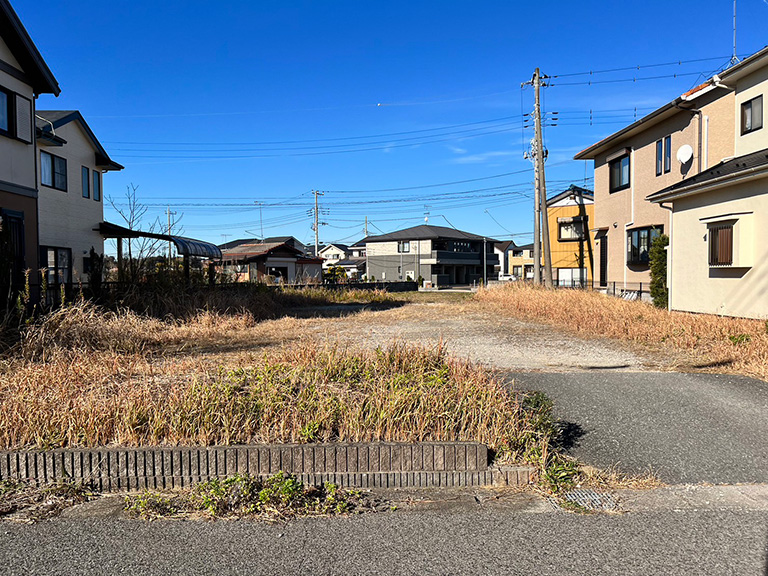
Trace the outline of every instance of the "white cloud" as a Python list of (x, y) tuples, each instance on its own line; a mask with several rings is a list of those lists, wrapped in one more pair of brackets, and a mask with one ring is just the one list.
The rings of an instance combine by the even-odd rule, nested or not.
[(473, 164), (486, 163), (514, 156), (520, 154), (510, 151), (491, 151), (487, 152), (474, 154), (453, 159), (451, 162), (461, 164)]
[(465, 154), (467, 153), (467, 149), (466, 149), (451, 145), (447, 145), (447, 148), (456, 154)]

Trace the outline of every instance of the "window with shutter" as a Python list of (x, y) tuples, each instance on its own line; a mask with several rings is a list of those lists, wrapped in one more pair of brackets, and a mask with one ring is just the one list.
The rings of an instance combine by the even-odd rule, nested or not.
[(16, 137), (26, 143), (32, 144), (32, 103), (29, 99), (17, 94), (15, 98), (15, 117)]
[(731, 266), (733, 263), (733, 231), (734, 227), (732, 223), (727, 224), (714, 225), (709, 228), (709, 266)]

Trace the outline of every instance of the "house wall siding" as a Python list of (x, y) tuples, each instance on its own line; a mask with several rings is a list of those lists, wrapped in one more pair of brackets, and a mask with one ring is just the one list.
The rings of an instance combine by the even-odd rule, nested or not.
[[(705, 168), (704, 156), (705, 152), (710, 165), (733, 155), (734, 107), (733, 91), (716, 90), (692, 102), (702, 113), (702, 150), (699, 154), (699, 117), (689, 110), (681, 111), (636, 135), (628, 138), (595, 158), (595, 204), (594, 227), (607, 229), (608, 255), (608, 282), (633, 286), (639, 283), (649, 283), (650, 275), (648, 265), (626, 265), (627, 232), (632, 229), (649, 226), (663, 226), (665, 234), (670, 232), (670, 216), (668, 210), (646, 201), (647, 196), (697, 173), (700, 157)], [(630, 187), (613, 193), (609, 192), (609, 165), (606, 158), (622, 148), (631, 148)], [(656, 141), (671, 135), (671, 172), (656, 176)], [(681, 165), (676, 159), (677, 152), (683, 144), (691, 145), (695, 157), (686, 165)], [(597, 240), (595, 246), (595, 269), (599, 269), (599, 246), (604, 240)], [(704, 124), (708, 125), (705, 142)]]
[[(0, 208), (24, 213), (24, 265), (31, 270), (36, 270), (38, 266), (37, 232), (37, 185), (35, 167), (35, 142), (27, 143), (0, 135)], [(31, 101), (32, 118), (34, 118), (34, 97), (32, 87), (0, 70), (0, 86), (23, 96)], [(0, 38), (0, 60), (20, 70), (20, 66), (5, 43)], [(23, 188), (24, 194), (17, 194), (18, 187)], [(36, 282), (33, 275), (32, 282)]]
[[(592, 275), (592, 267), (594, 248), (593, 236), (589, 231), (594, 219), (594, 204), (590, 200), (589, 203), (564, 205), (548, 207), (548, 216), (552, 269), (562, 269), (587, 268), (587, 281), (591, 283)], [(585, 237), (584, 241), (559, 241), (559, 218), (571, 218), (585, 216), (587, 219), (584, 223)]]
[[(68, 142), (61, 147), (41, 147), (41, 150), (67, 159), (67, 192), (41, 185), (39, 195), (39, 208), (40, 246), (70, 247), (72, 254), (73, 279), (87, 281), (87, 277), (83, 273), (83, 257), (87, 258), (92, 247), (100, 254), (104, 252), (103, 240), (98, 232), (93, 231), (103, 219), (103, 202), (106, 174), (102, 174), (101, 195), (100, 201), (93, 200), (92, 175), (97, 168), (95, 164), (95, 150), (77, 121), (73, 121), (57, 129), (56, 133)], [(81, 171), (82, 165), (89, 169), (89, 198), (82, 197)], [(40, 163), (38, 158), (38, 171)]]
[[(734, 104), (735, 126), (734, 136), (735, 142), (735, 155), (740, 156), (768, 148), (768, 118), (766, 114), (768, 106), (768, 67), (751, 74), (739, 80), (736, 86), (736, 95)], [(761, 95), (763, 96), (763, 127), (755, 131), (741, 135), (741, 104)]]
[[(762, 180), (675, 200), (673, 218), (674, 233), (671, 238), (672, 257), (670, 264), (670, 307), (676, 310), (768, 319), (768, 247), (768, 177)], [(753, 250), (752, 266), (747, 268), (709, 267), (708, 262), (708, 225), (700, 219), (723, 216), (736, 213), (752, 213), (750, 246)]]

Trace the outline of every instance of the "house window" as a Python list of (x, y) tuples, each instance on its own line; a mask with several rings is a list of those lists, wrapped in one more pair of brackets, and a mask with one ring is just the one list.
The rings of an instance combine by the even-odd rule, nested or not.
[(728, 224), (720, 224), (709, 227), (709, 232), (708, 236), (709, 244), (709, 266), (731, 266), (733, 263), (733, 251), (734, 225), (730, 223)]
[(762, 128), (763, 114), (763, 100), (762, 95), (745, 102), (741, 106), (741, 134), (743, 135), (757, 130)]
[(562, 221), (558, 220), (558, 241), (579, 241), (584, 239), (584, 223), (582, 219), (572, 218), (567, 218)]
[(41, 262), (44, 266), (44, 272), (48, 286), (55, 286), (61, 284), (71, 284), (71, 250), (68, 248), (42, 246), (41, 249)]
[(65, 159), (41, 150), (41, 180), (42, 184), (63, 191), (67, 191), (67, 167)]
[(11, 107), (12, 100), (11, 93), (0, 87), (0, 134), (11, 136), (11, 118), (13, 117)]
[(659, 139), (656, 143), (656, 176), (662, 175), (663, 170), (663, 140)]
[(627, 264), (647, 264), (649, 261), (649, 255), (651, 243), (663, 233), (663, 229), (660, 225), (659, 227), (646, 227), (628, 231), (627, 236)]
[(664, 139), (664, 173), (669, 173), (671, 169), (671, 136), (666, 136)]
[(101, 176), (98, 170), (93, 170), (93, 201), (101, 201)]
[(630, 159), (629, 154), (626, 154), (609, 162), (610, 182), (610, 192), (614, 192), (628, 188), (630, 185)]
[(90, 170), (86, 167), (83, 166), (81, 169), (82, 181), (82, 194), (83, 198), (90, 198)]
[(410, 251), (410, 242), (408, 241), (398, 241), (398, 253), (409, 253)]

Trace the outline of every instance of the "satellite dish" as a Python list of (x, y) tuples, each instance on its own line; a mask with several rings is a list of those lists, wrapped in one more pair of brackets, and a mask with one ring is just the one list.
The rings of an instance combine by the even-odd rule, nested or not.
[(685, 164), (689, 162), (693, 157), (693, 148), (689, 145), (685, 144), (679, 148), (676, 155), (677, 159), (680, 164)]

